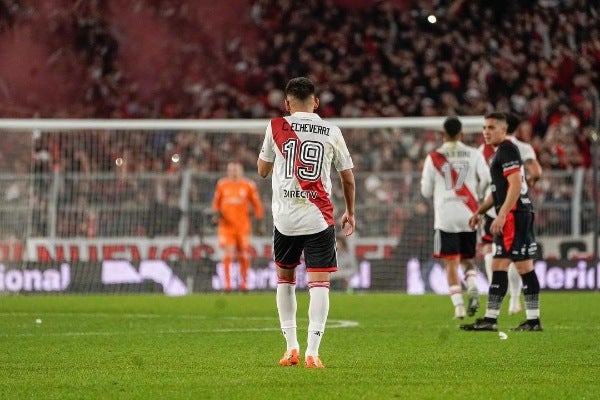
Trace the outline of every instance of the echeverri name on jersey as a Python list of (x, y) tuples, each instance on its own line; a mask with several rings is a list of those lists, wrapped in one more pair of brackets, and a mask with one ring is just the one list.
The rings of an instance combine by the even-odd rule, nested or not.
[(281, 130), (286, 131), (291, 130), (297, 133), (303, 132), (310, 133), (314, 133), (329, 136), (330, 128), (320, 125), (316, 125), (308, 123), (300, 123), (294, 122), (290, 124), (285, 120), (282, 124)]

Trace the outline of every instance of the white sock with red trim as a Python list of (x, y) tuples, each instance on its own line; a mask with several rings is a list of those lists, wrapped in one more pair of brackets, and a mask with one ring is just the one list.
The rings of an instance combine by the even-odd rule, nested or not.
[(463, 300), (461, 286), (459, 285), (453, 285), (449, 287), (449, 291), (452, 302), (455, 307), (464, 305)]
[(466, 274), (465, 279), (467, 287), (467, 291), (470, 293), (477, 292), (477, 278), (476, 280), (477, 275), (477, 271), (475, 270), (470, 270), (466, 272)]
[(318, 356), (321, 340), (324, 333), (329, 307), (329, 281), (316, 281), (308, 283), (310, 297), (309, 308), (309, 321), (306, 356)]
[(286, 340), (287, 350), (294, 348), (299, 350), (299, 345), (297, 337), (297, 327), (296, 318), (297, 304), (295, 292), (296, 285), (294, 281), (282, 281), (280, 280), (277, 285), (276, 300), (280, 323), (281, 330)]

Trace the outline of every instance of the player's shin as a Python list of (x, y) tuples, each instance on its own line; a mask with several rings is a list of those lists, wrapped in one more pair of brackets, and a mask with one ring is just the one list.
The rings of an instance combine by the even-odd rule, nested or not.
[(525, 300), (526, 316), (528, 320), (539, 319), (540, 315), (540, 306), (539, 301), (540, 287), (537, 275), (534, 270), (533, 270), (523, 275), (522, 276), (524, 298)]
[(487, 279), (488, 277), (488, 282), (491, 282), (493, 273), (492, 271), (493, 251), (492, 249), (491, 251), (485, 254), (484, 257), (484, 263)]
[(506, 271), (493, 271), (492, 279), (489, 290), (487, 308), (485, 316), (487, 318), (497, 319), (499, 314), (502, 303), (507, 291), (508, 283), (508, 277)]
[(287, 351), (294, 348), (299, 350), (299, 346), (297, 338), (297, 325), (296, 321), (297, 303), (295, 292), (296, 284), (295, 280), (285, 280), (280, 278), (278, 281), (276, 296), (276, 300), (282, 333), (286, 341)]
[(509, 304), (509, 314), (515, 314), (521, 311), (520, 297), (521, 291), (521, 286), (522, 279), (515, 266), (512, 263), (508, 271), (508, 292), (510, 297)]
[(324, 333), (326, 323), (329, 309), (329, 287), (330, 285), (328, 281), (314, 281), (308, 283), (310, 297), (309, 306), (309, 321), (307, 345), (306, 355), (318, 356), (321, 340)]

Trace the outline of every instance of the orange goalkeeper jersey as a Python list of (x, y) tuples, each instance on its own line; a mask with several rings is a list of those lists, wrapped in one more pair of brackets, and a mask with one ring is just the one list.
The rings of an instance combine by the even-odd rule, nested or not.
[(264, 211), (257, 188), (256, 183), (251, 180), (243, 178), (236, 181), (226, 178), (221, 178), (216, 185), (215, 194), (212, 205), (214, 210), (222, 214), (217, 225), (221, 233), (236, 233), (249, 234), (251, 230), (250, 207), (252, 207), (255, 218), (263, 218)]

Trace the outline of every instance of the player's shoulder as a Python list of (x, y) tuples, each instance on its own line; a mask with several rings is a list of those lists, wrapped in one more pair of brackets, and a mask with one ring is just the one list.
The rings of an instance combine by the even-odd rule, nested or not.
[(513, 142), (507, 139), (498, 145), (496, 151), (496, 156), (500, 159), (504, 159), (521, 158), (519, 149)]
[(433, 150), (442, 154), (446, 154), (450, 155), (455, 158), (466, 159), (473, 159), (481, 156), (481, 152), (476, 148), (461, 141), (457, 141), (453, 142), (446, 142), (436, 150)]
[(463, 151), (466, 151), (470, 153), (471, 154), (478, 154), (480, 153), (479, 149), (475, 147), (459, 141), (458, 143), (458, 147)]
[(522, 140), (521, 140), (514, 136), (507, 136), (508, 139), (514, 144), (518, 147), (529, 148), (533, 148), (530, 144)]
[(517, 147), (522, 156), (527, 159), (534, 158), (535, 158), (535, 151), (532, 145), (515, 137), (510, 137), (510, 139)]
[(270, 124), (276, 123), (279, 122), (279, 123), (283, 122), (287, 122), (287, 118), (289, 118), (289, 115), (288, 117), (284, 116), (278, 116), (270, 119)]
[(510, 151), (518, 151), (518, 146), (511, 140), (507, 138), (507, 139), (502, 142), (498, 145), (497, 150)]
[(289, 128), (289, 123), (285, 116), (278, 116), (280, 117), (275, 117), (270, 119), (268, 124), (267, 125), (267, 132), (273, 132), (273, 133), (280, 130), (288, 130)]

